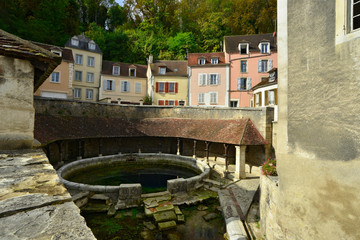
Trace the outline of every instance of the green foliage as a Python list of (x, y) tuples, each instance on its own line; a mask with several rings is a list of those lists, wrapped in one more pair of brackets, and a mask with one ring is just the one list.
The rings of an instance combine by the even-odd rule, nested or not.
[(276, 163), (276, 159), (272, 159), (270, 157), (267, 161), (266, 160), (262, 166), (262, 170), (261, 171), (263, 175), (268, 176), (277, 176)]
[(103, 52), (103, 59), (108, 60), (145, 64), (150, 53), (157, 59), (186, 59), (187, 52), (209, 52), (222, 51), (222, 43), (224, 35), (269, 33), (275, 31), (276, 7), (276, 0), (131, 0), (124, 1), (124, 6), (120, 6), (113, 0), (1, 0), (0, 5), (0, 28), (26, 39), (61, 46), (72, 36), (83, 32), (98, 44)]
[(152, 104), (152, 97), (147, 95), (148, 96), (145, 96), (143, 100), (143, 104), (150, 105)]

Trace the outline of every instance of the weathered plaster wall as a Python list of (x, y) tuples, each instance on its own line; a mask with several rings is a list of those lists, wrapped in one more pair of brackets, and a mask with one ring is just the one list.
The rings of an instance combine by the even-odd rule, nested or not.
[(360, 176), (358, 172), (360, 165), (360, 125), (359, 110), (360, 70), (359, 66), (360, 48), (360, 38), (353, 39), (339, 44), (335, 42), (335, 20), (336, 9), (335, 1), (287, 0), (278, 0), (279, 32), (279, 116), (277, 142), (277, 151), (279, 182), (279, 200), (276, 207), (276, 217), (273, 222), (281, 227), (285, 239), (360, 239), (360, 210), (357, 205), (360, 200)]
[(32, 147), (33, 140), (34, 118), (33, 95), (34, 68), (29, 61), (23, 60), (2, 56), (0, 56), (0, 136), (0, 149), (20, 149)]

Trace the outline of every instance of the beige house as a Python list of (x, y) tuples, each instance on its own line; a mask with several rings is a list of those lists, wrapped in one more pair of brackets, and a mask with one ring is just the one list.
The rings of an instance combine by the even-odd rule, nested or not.
[(146, 75), (147, 67), (143, 65), (115, 62), (107, 61), (103, 61), (102, 68), (99, 100), (102, 102), (116, 103), (123, 104), (141, 104), (143, 100), (146, 95)]
[(37, 45), (55, 54), (59, 55), (62, 59), (61, 64), (57, 66), (51, 74), (39, 88), (34, 94), (36, 96), (65, 99), (72, 99), (73, 90), (72, 89), (73, 76), (74, 62), (72, 51), (71, 49), (40, 43), (34, 43)]
[(74, 62), (73, 83), (73, 100), (92, 101), (98, 101), (99, 97), (100, 77), (101, 68), (102, 64), (102, 53), (98, 45), (92, 40), (83, 35), (74, 36), (66, 42), (65, 47), (71, 49), (73, 53)]
[(183, 106), (188, 105), (188, 82), (187, 65), (187, 61), (172, 61), (160, 60), (153, 62), (152, 56), (150, 56), (148, 65), (147, 76), (147, 92), (148, 96), (151, 96), (154, 105), (158, 105)]

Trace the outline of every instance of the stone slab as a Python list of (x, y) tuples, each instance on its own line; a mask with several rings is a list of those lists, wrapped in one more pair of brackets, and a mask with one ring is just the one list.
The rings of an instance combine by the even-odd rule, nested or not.
[(178, 206), (174, 206), (174, 210), (176, 215), (182, 215), (182, 213), (179, 207)]
[(165, 202), (163, 203), (159, 203), (159, 206), (155, 208), (157, 212), (169, 211), (174, 209), (174, 206), (169, 202)]
[(214, 219), (218, 217), (218, 214), (214, 213), (209, 213), (205, 215), (204, 214), (203, 218), (205, 221), (209, 221)]
[(80, 239), (87, 240), (96, 239), (90, 229), (86, 225), (84, 218), (80, 214), (80, 210), (71, 202), (62, 204), (47, 206), (24, 212), (20, 212), (9, 216), (0, 218), (0, 239), (18, 240), (23, 239), (52, 239), (67, 240)]
[(152, 230), (156, 229), (156, 226), (151, 222), (144, 221), (143, 223), (146, 228), (150, 230)]
[(177, 215), (177, 221), (180, 222), (185, 222), (185, 216), (181, 214), (182, 215)]
[(154, 213), (154, 215), (153, 215), (156, 222), (164, 222), (172, 220), (176, 220), (177, 219), (176, 215), (174, 211), (169, 211), (165, 212), (162, 212)]
[(109, 200), (109, 197), (104, 195), (105, 194), (95, 194), (91, 196), (90, 199), (96, 200), (100, 200), (105, 201)]
[(160, 230), (162, 231), (163, 230), (171, 229), (176, 227), (176, 222), (174, 221), (168, 221), (166, 222), (162, 222), (158, 223), (159, 229)]

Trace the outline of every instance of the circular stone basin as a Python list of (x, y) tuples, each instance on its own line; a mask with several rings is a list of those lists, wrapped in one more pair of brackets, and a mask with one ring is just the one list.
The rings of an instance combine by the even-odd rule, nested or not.
[(68, 164), (59, 169), (58, 173), (60, 178), (67, 188), (81, 190), (100, 192), (115, 192), (119, 190), (120, 184), (140, 183), (142, 186), (142, 192), (145, 193), (163, 191), (167, 190), (169, 186), (168, 180), (172, 180), (172, 182), (181, 181), (187, 190), (194, 188), (196, 184), (200, 182), (203, 178), (208, 176), (209, 168), (207, 165), (192, 158), (168, 154), (120, 154), (115, 155), (79, 160)]

